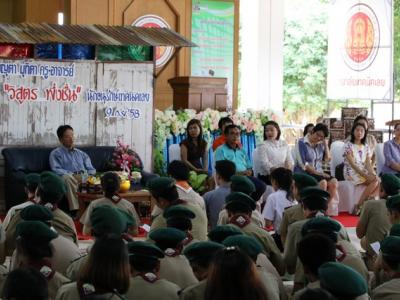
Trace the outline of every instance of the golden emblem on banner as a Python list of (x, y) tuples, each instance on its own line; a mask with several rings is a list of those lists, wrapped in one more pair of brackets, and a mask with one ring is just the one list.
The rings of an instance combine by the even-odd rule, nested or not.
[(364, 70), (370, 66), (374, 60), (379, 49), (379, 38), (380, 40), (379, 24), (378, 20), (373, 10), (367, 5), (363, 3), (359, 3), (350, 8), (346, 19), (347, 21), (345, 29), (344, 48), (343, 54), (345, 62), (351, 69), (360, 71)]

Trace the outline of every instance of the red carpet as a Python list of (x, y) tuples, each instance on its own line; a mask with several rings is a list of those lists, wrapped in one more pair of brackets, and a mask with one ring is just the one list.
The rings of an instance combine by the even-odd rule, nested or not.
[(357, 216), (350, 215), (349, 213), (345, 212), (341, 212), (338, 217), (334, 217), (332, 218), (338, 221), (346, 227), (356, 227), (358, 222), (359, 217)]

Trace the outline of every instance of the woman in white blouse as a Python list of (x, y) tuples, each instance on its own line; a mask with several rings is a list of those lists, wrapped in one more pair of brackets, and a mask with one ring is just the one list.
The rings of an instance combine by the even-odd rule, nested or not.
[(292, 170), (293, 168), (293, 160), (290, 152), (290, 148), (286, 142), (287, 141), (280, 140), (281, 131), (279, 125), (274, 121), (268, 121), (264, 126), (264, 142), (256, 147), (258, 148), (258, 156), (257, 160), (258, 166), (258, 173), (260, 174), (255, 174), (267, 184), (271, 186), (270, 176), (271, 172), (275, 169), (279, 167), (283, 167)]

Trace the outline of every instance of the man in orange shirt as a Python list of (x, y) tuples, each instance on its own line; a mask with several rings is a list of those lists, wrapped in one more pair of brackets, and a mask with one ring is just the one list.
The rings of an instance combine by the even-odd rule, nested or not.
[[(218, 123), (219, 130), (221, 131), (221, 135), (217, 138), (214, 141), (212, 147), (213, 151), (214, 151), (220, 146), (226, 143), (226, 138), (224, 132), (226, 126), (234, 124), (231, 118), (227, 117), (224, 117), (220, 119)], [(241, 145), (239, 142), (239, 147), (241, 147)]]

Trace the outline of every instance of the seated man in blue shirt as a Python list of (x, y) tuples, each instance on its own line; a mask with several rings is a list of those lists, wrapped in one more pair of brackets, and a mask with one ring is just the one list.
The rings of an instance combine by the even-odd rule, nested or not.
[(57, 130), (57, 135), (61, 144), (62, 145), (52, 151), (49, 158), (52, 171), (63, 178), (67, 187), (67, 194), (69, 209), (72, 211), (79, 209), (79, 203), (76, 194), (78, 186), (82, 179), (81, 174), (85, 172), (89, 174), (95, 174), (96, 172), (88, 155), (84, 152), (74, 147), (74, 137), (73, 128), (68, 125), (61, 125)]
[(218, 147), (215, 152), (215, 161), (224, 160), (229, 160), (233, 162), (236, 167), (236, 171), (238, 175), (251, 176), (252, 174), (252, 165), (247, 155), (246, 151), (241, 148), (239, 143), (240, 141), (240, 136), (241, 132), (239, 126), (231, 124), (225, 127), (224, 134), (226, 138), (226, 143)]

